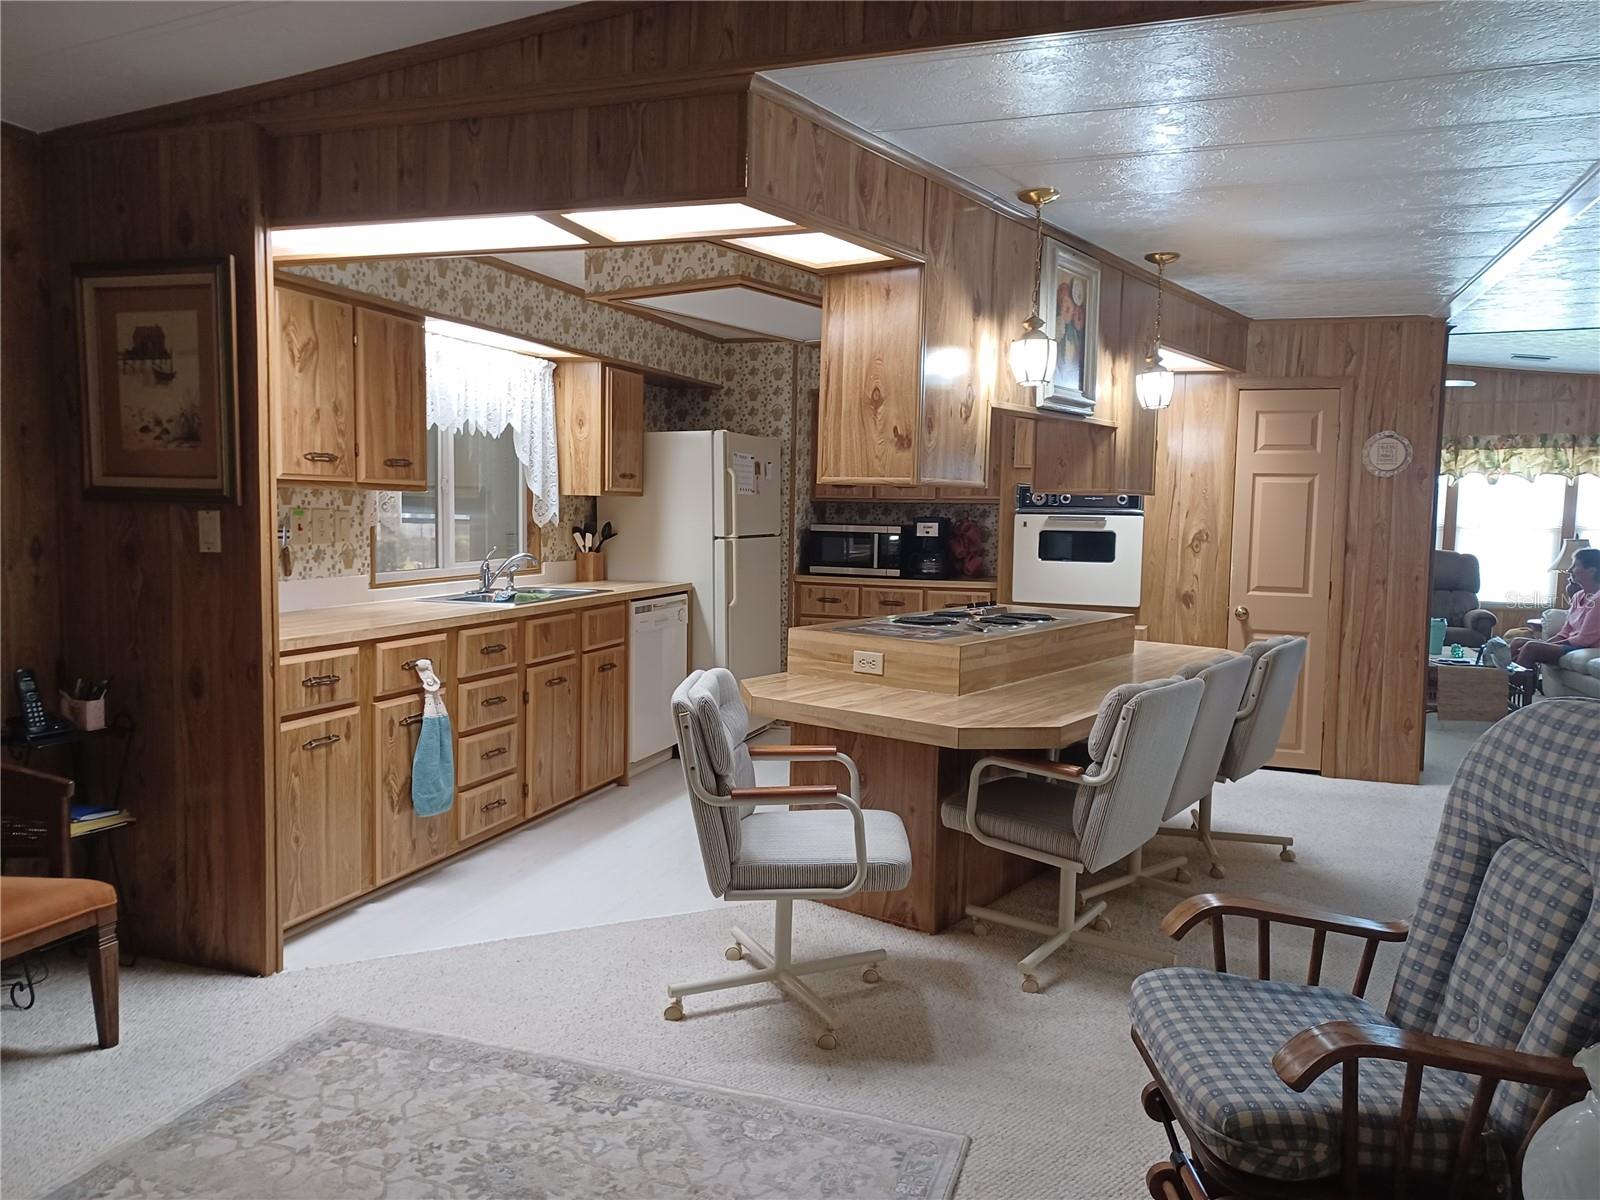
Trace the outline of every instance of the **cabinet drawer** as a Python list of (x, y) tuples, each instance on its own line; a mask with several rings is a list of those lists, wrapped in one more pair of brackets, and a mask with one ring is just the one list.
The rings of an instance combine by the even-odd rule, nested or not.
[(460, 840), (465, 841), (504, 824), (520, 820), (523, 814), (519, 780), (516, 775), (509, 775), (478, 787), (463, 791), (456, 798), (457, 830)]
[(934, 609), (946, 607), (993, 603), (994, 597), (992, 592), (984, 590), (928, 589), (925, 593), (925, 603), (928, 609)]
[(331, 651), (319, 651), (282, 657), (279, 662), (277, 678), (278, 716), (283, 717), (357, 701), (359, 689), (359, 649), (350, 648)]
[(577, 652), (579, 648), (579, 613), (572, 612), (533, 620), (525, 624), (527, 663), (533, 663), (563, 657)]
[(582, 644), (585, 651), (621, 642), (625, 639), (629, 609), (624, 603), (583, 610)]
[(519, 665), (518, 628), (514, 622), (463, 630), (457, 636), (457, 668), (459, 676), (463, 679), (495, 671), (508, 669)]
[(515, 673), (459, 685), (456, 719), (459, 732), (467, 733), (515, 719), (520, 706), (519, 681)]
[(459, 738), (456, 749), (456, 780), (458, 788), (464, 789), (480, 781), (502, 773), (516, 770), (518, 763), (518, 725), (513, 723), (483, 732)]
[(921, 589), (907, 588), (864, 587), (860, 589), (860, 616), (883, 615), (893, 616), (920, 611), (925, 607)]
[(859, 591), (856, 587), (810, 583), (801, 583), (798, 588), (798, 610), (803, 615), (839, 618), (859, 615)]
[(432, 662), (435, 673), (442, 678), (448, 678), (448, 633), (378, 643), (376, 647), (375, 685), (377, 696), (418, 689), (420, 685), (412, 665), (416, 660), (426, 658)]

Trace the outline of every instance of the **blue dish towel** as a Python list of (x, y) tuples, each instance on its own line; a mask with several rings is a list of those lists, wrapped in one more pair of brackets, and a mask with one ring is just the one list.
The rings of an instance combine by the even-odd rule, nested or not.
[(442, 684), (434, 672), (429, 659), (418, 659), (415, 668), (424, 690), (423, 720), (413, 760), (412, 797), (414, 810), (419, 816), (428, 817), (447, 812), (452, 806), (454, 795), (454, 775), (452, 729), (442, 696)]

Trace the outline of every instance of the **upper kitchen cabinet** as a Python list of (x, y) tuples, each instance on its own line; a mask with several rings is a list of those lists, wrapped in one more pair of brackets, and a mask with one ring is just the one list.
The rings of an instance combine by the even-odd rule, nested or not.
[(641, 374), (589, 360), (562, 361), (555, 371), (559, 470), (564, 495), (642, 494), (644, 490), (643, 438), (644, 426), (644, 380)]
[(357, 484), (390, 490), (427, 488), (427, 433), (424, 328), (422, 321), (360, 306), (356, 310), (355, 386), (358, 433), (356, 462)]
[(918, 429), (921, 414), (922, 268), (911, 266), (895, 266), (827, 276), (824, 286), (821, 351), (821, 379), (817, 431), (817, 479), (818, 483), (909, 485), (918, 483)]
[(990, 412), (999, 384), (1002, 365), (995, 314), (993, 267), (997, 228), (1002, 219), (991, 209), (948, 188), (928, 182), (924, 234), (922, 383), (918, 478), (921, 483), (983, 488), (987, 482)]

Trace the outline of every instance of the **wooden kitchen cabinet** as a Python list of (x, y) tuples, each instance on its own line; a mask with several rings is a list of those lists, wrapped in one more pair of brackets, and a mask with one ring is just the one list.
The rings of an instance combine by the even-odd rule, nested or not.
[(509, 775), (458, 794), (455, 807), (459, 839), (464, 842), (507, 824), (520, 821), (523, 816), (523, 802), (517, 777)]
[(1001, 219), (992, 208), (930, 180), (926, 186), (924, 235), (922, 396), (918, 429), (918, 481), (982, 489), (989, 480), (991, 406), (1002, 368), (993, 322), (992, 271), (997, 227)]
[(276, 289), (276, 332), (271, 395), (277, 444), (278, 478), (328, 484), (352, 484), (355, 479), (355, 449), (354, 316), (351, 304), (288, 287)]
[(558, 461), (564, 495), (597, 495), (605, 493), (642, 494), (644, 489), (643, 441), (644, 425), (644, 377), (640, 374), (586, 359), (561, 362), (555, 372), (558, 436)]
[(859, 589), (860, 595), (860, 616), (894, 616), (921, 611), (925, 607), (922, 589), (917, 588), (897, 587), (864, 586)]
[(359, 306), (355, 312), (355, 386), (358, 433), (356, 461), (358, 485), (390, 490), (426, 489), (428, 485), (424, 326), (420, 320)]
[(821, 484), (879, 484), (912, 486), (918, 483), (918, 425), (921, 411), (922, 277), (920, 266), (899, 266), (827, 275), (824, 282), (817, 443), (817, 482)]
[(589, 791), (625, 775), (627, 752), (627, 668), (625, 647), (584, 652), (581, 659), (581, 682), (580, 776), (582, 791)]
[(423, 703), (420, 695), (379, 701), (375, 704), (372, 743), (375, 825), (375, 883), (381, 885), (435, 861), (456, 849), (455, 824), (449, 811), (429, 817), (418, 816), (413, 807), (411, 789), (412, 767), (422, 719)]
[(525, 671), (526, 741), (527, 745), (525, 775), (528, 790), (525, 815), (531, 817), (575, 798), (580, 793), (579, 692), (580, 659), (574, 655)]
[(282, 722), (277, 738), (278, 852), (280, 915), (286, 925), (324, 911), (362, 892), (368, 886), (366, 801), (361, 784), (360, 707), (352, 707), (332, 713)]

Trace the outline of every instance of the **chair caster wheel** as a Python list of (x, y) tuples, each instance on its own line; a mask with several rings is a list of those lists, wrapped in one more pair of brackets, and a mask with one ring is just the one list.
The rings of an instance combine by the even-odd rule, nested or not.
[(1180, 868), (1175, 872), (1174, 881), (1179, 883), (1186, 884), (1192, 882), (1192, 875), (1188, 870)]
[(1096, 918), (1091, 923), (1091, 927), (1094, 931), (1101, 932), (1109, 932), (1111, 928), (1111, 922), (1103, 915)]
[(869, 984), (875, 984), (881, 982), (882, 976), (875, 966), (869, 966), (863, 971), (862, 980)]
[(1212, 863), (1209, 868), (1209, 873), (1212, 878), (1220, 879), (1225, 877), (1225, 870), (1219, 863)]
[(972, 928), (973, 934), (978, 937), (985, 937), (990, 933), (990, 928), (988, 924), (981, 920), (974, 920)]
[(745, 955), (744, 949), (740, 943), (735, 943), (724, 951), (724, 955), (727, 960), (734, 961), (739, 961), (743, 959)]
[(684, 1017), (684, 1011), (681, 1002), (674, 1000), (667, 1006), (663, 1012), (664, 1019), (671, 1021), (681, 1021)]
[(1280, 851), (1279, 857), (1281, 861), (1291, 863), (1296, 861), (1296, 853), (1291, 849), (1287, 847)]
[(1040, 986), (1035, 976), (1031, 975), (1025, 975), (1022, 979), (1021, 988), (1023, 992), (1032, 994), (1040, 992)]
[(822, 1033), (816, 1040), (816, 1046), (821, 1049), (826, 1050), (834, 1050), (837, 1046), (837, 1039), (831, 1031)]

